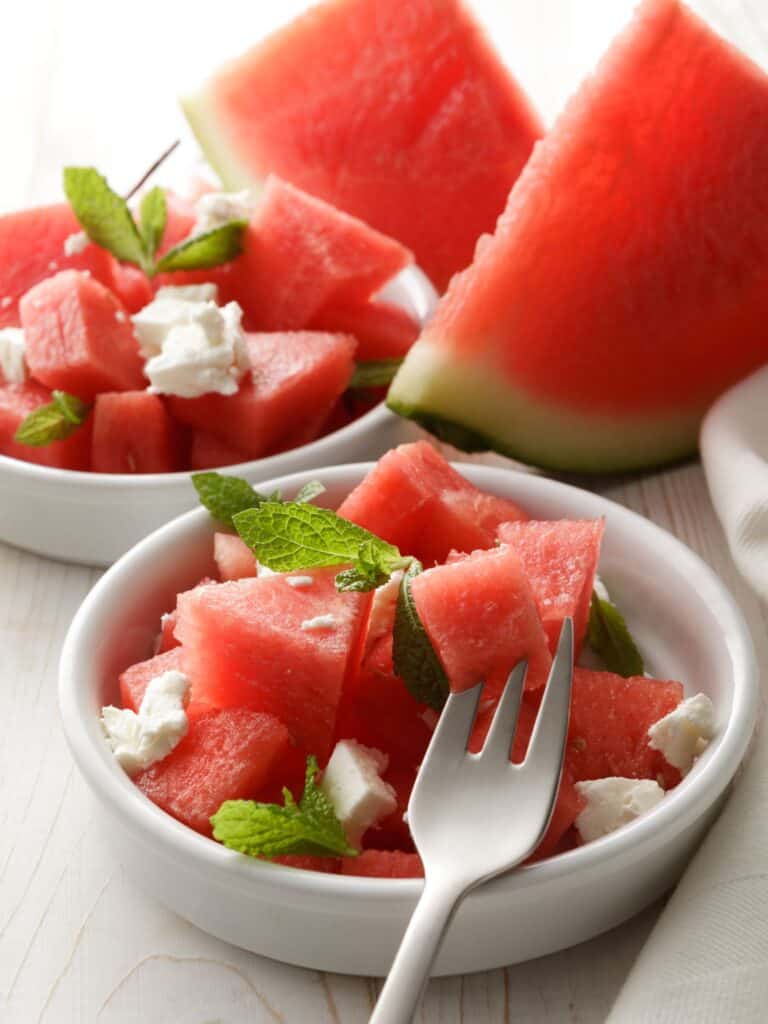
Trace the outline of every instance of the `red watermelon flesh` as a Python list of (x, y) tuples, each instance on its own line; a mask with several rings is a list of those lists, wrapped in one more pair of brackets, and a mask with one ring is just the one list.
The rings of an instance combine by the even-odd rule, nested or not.
[(382, 776), (395, 792), (397, 804), (393, 811), (364, 833), (362, 844), (364, 849), (391, 850), (398, 850), (406, 852), (414, 852), (415, 848), (408, 824), (405, 820), (405, 816), (418, 769), (417, 765), (409, 767), (399, 765), (390, 765)]
[(601, 540), (604, 529), (604, 519), (573, 521), (569, 520), (514, 522), (502, 524), (497, 532), (499, 540), (514, 547), (518, 554), (525, 574), (531, 584), (539, 613), (552, 653), (556, 649), (565, 616), (573, 617), (575, 650), (577, 656), (587, 629), (592, 590), (599, 557)]
[(175, 609), (173, 611), (165, 614), (161, 618), (160, 627), (160, 632), (157, 639), (157, 647), (156, 654), (161, 654), (181, 646), (175, 636), (175, 630), (177, 619), (177, 615)]
[(341, 874), (351, 876), (390, 878), (424, 878), (424, 867), (418, 854), (399, 851), (368, 849), (356, 856), (341, 858)]
[(244, 380), (237, 394), (230, 396), (211, 394), (189, 399), (170, 396), (169, 403), (172, 413), (181, 421), (210, 434), (250, 458), (259, 458), (280, 448), (284, 439), (299, 429), (315, 435), (329, 414), (334, 403), (346, 387), (352, 372), (355, 342), (350, 336), (312, 332), (277, 332), (246, 335), (252, 371)]
[(91, 424), (89, 420), (66, 440), (53, 442), (45, 446), (37, 447), (20, 444), (14, 440), (14, 435), (25, 418), (38, 408), (52, 401), (51, 391), (32, 381), (23, 384), (0, 386), (0, 454), (49, 467), (72, 470), (87, 470), (90, 466), (91, 442)]
[(339, 873), (340, 869), (340, 858), (303, 855), (284, 855), (273, 858), (271, 862), (282, 865), (306, 870), (319, 871), (325, 873)]
[[(183, 659), (181, 648), (177, 645), (145, 661), (132, 665), (119, 676), (120, 698), (122, 707), (138, 712), (148, 684), (155, 677), (169, 671), (183, 671)], [(186, 710), (190, 722), (211, 710), (210, 706), (193, 700), (187, 706)]]
[(67, 257), (63, 248), (68, 237), (82, 231), (68, 204), (62, 203), (49, 206), (33, 208), (0, 216), (0, 327), (20, 325), (19, 302), (23, 295), (38, 283), (61, 270), (69, 269), (89, 272), (97, 280), (107, 284), (111, 282), (111, 255), (91, 242), (81, 252)]
[(407, 9), (388, 0), (338, 0), (319, 4), (216, 73), (197, 96), (183, 101), (187, 116), (211, 163), (230, 188), (241, 187), (272, 172), (362, 219), (408, 246), (439, 288), (470, 262), (477, 236), (492, 229), (541, 129), (530, 105), (465, 7), (456, 0), (410, 0)]
[(312, 328), (350, 334), (357, 339), (357, 362), (403, 358), (420, 333), (420, 324), (400, 307), (382, 301), (370, 301), (362, 303), (331, 306), (317, 314), (312, 323)]
[(214, 559), (218, 567), (220, 579), (226, 581), (255, 577), (257, 573), (257, 565), (255, 556), (242, 539), (236, 535), (217, 531), (214, 535)]
[[(245, 579), (192, 590), (179, 596), (176, 635), (183, 645), (185, 669), (193, 680), (193, 698), (221, 707), (243, 706), (275, 715), (287, 726), (296, 741), (321, 761), (329, 754), (338, 704), (346, 675), (358, 671), (361, 639), (370, 607), (371, 594), (341, 593), (334, 586), (336, 569), (307, 571), (314, 581), (311, 587), (290, 587), (283, 575)], [(302, 624), (329, 614), (334, 622), (330, 628), (303, 628)]]
[(339, 514), (394, 544), (405, 554), (415, 555), (426, 565), (444, 561), (451, 549), (466, 551), (491, 547), (494, 543), (496, 529), (501, 522), (525, 518), (525, 513), (512, 502), (480, 491), (462, 476), (428, 443), (422, 441), (400, 446), (386, 453), (367, 476), (350, 494), (338, 509)]
[(143, 389), (146, 385), (142, 362), (130, 319), (125, 309), (113, 293), (97, 281), (79, 271), (64, 271), (41, 282), (25, 294), (20, 304), (21, 322), (25, 332), (27, 362), (33, 376), (49, 387), (61, 389), (87, 400), (104, 391)]
[(178, 431), (161, 398), (146, 391), (124, 391), (96, 395), (93, 414), (92, 471), (104, 473), (161, 473), (172, 472), (180, 468), (180, 456)]
[(545, 684), (551, 662), (551, 658), (530, 585), (522, 570), (519, 557), (511, 546), (502, 546), (492, 550), (475, 552), (465, 559), (431, 569), (412, 579), (411, 590), (416, 609), (448, 677), (452, 691), (462, 691), (485, 681), (484, 700), (494, 699), (500, 694), (513, 667), (524, 658), (528, 659), (527, 689), (537, 689)]
[(112, 277), (109, 286), (130, 314), (136, 313), (150, 303), (153, 297), (153, 287), (148, 277), (138, 268), (129, 264), (123, 264), (113, 258), (111, 269)]
[(195, 430), (192, 435), (190, 454), (190, 468), (194, 470), (213, 469), (237, 464), (247, 461), (247, 456), (227, 445), (212, 435), (200, 430)]
[(211, 710), (191, 722), (188, 734), (168, 756), (136, 776), (135, 782), (148, 798), (181, 822), (206, 835), (211, 835), (210, 819), (224, 800), (249, 798), (261, 788), (279, 768), (281, 758), (290, 743), (288, 732), (284, 725), (272, 716), (237, 707)]
[(457, 278), (393, 384), (391, 406), (447, 432), (458, 428), (513, 457), (560, 469), (606, 471), (657, 464), (694, 451), (700, 417), (718, 394), (766, 360), (765, 324), (768, 317), (768, 207), (764, 182), (768, 165), (768, 76), (677, 0), (644, 0), (628, 28), (618, 37), (534, 153), (512, 191), (493, 238), (484, 240), (470, 269)]

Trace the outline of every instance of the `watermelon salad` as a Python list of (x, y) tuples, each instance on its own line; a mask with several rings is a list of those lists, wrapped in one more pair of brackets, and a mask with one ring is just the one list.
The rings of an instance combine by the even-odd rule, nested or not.
[(626, 624), (597, 577), (604, 520), (537, 521), (513, 501), (478, 490), (424, 441), (388, 451), (334, 512), (315, 503), (323, 485), (310, 483), (292, 500), (257, 493), (246, 481), (208, 471), (192, 477), (201, 499), (217, 523), (212, 543), (217, 574), (180, 594), (159, 623), (155, 649), (119, 675), (120, 707), (104, 707), (101, 720), (109, 747), (143, 794), (180, 823), (237, 851), (287, 865), (332, 873), (411, 878), (423, 874), (404, 816), (411, 789), (447, 694), (485, 682), (469, 749), (480, 750), (508, 672), (523, 657), (529, 666), (511, 759), (523, 759), (562, 622), (572, 618), (578, 655), (564, 772), (553, 817), (534, 859), (552, 856), (613, 831), (657, 805), (688, 771), (714, 734), (712, 703), (703, 693), (685, 699), (681, 682), (649, 677)]
[(272, 176), (258, 196), (246, 190), (234, 195), (203, 189), (194, 200), (152, 188), (133, 212), (93, 169), (68, 168), (64, 177), (69, 202), (0, 216), (0, 378), (0, 454), (55, 468), (110, 473), (161, 473), (236, 464), (300, 446), (349, 423), (381, 400), (390, 371), (415, 339), (420, 326), (402, 309), (375, 298), (383, 286), (413, 261), (404, 245), (278, 178)]

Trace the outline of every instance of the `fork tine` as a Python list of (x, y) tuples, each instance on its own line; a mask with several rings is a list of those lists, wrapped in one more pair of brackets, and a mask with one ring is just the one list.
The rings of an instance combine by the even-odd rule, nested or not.
[(482, 751), (483, 755), (494, 759), (509, 760), (519, 711), (521, 697), (528, 666), (524, 659), (516, 665), (510, 673), (494, 714)]
[(470, 689), (449, 695), (430, 742), (427, 755), (439, 751), (447, 756), (453, 751), (459, 758), (465, 753), (474, 722), (481, 693), (484, 684), (482, 682)]
[(542, 773), (550, 773), (556, 769), (558, 783), (565, 751), (565, 743), (568, 729), (573, 670), (573, 625), (571, 617), (566, 617), (562, 627), (557, 650), (550, 672), (545, 691), (529, 744), (524, 764), (535, 768)]

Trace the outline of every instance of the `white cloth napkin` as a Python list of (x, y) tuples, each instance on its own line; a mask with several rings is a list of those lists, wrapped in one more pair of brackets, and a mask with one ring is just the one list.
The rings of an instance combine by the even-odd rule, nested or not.
[[(643, 949), (609, 1016), (609, 1024), (761, 1024), (768, 1021), (768, 743), (760, 733), (728, 804), (687, 869)], [(720, 518), (736, 565), (760, 598), (768, 599), (768, 366), (727, 392), (711, 409), (702, 428), (701, 457), (714, 505)], [(764, 655), (762, 669), (768, 675)]]

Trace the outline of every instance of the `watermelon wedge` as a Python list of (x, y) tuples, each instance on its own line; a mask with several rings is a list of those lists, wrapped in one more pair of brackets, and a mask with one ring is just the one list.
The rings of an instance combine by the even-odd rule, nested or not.
[(407, 10), (390, 0), (334, 0), (316, 6), (239, 58), (219, 69), (197, 95), (182, 99), (183, 108), (208, 158), (228, 188), (236, 189), (265, 178), (271, 171), (404, 243), (441, 290), (451, 274), (469, 264), (477, 236), (491, 229), (541, 130), (528, 102), (459, 0), (410, 0)]
[(390, 407), (467, 450), (489, 447), (526, 461), (557, 469), (604, 472), (665, 463), (694, 452), (701, 415), (718, 393), (767, 359), (765, 325), (768, 318), (768, 223), (765, 181), (768, 174), (768, 77), (676, 0), (644, 0), (632, 22), (568, 105), (517, 181), (493, 237), (481, 240), (471, 267), (456, 279), (395, 379), (389, 395)]

